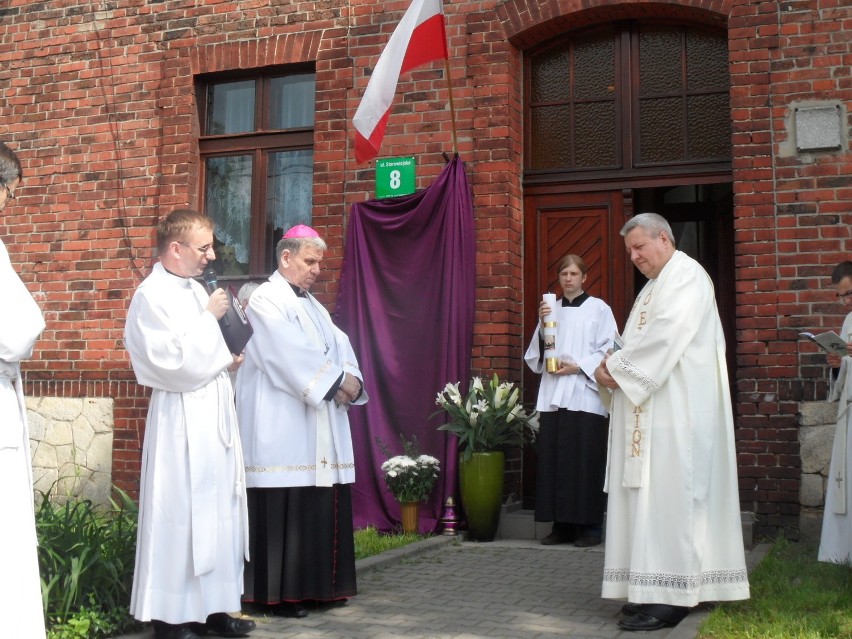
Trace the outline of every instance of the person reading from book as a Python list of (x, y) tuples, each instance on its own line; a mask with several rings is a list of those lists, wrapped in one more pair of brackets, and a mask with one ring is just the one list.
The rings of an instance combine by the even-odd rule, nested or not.
[[(820, 545), (818, 555), (819, 561), (852, 564), (852, 504), (848, 474), (852, 469), (852, 430), (849, 425), (852, 420), (852, 378), (849, 370), (852, 360), (849, 356), (852, 352), (852, 311), (845, 318), (840, 334), (847, 343), (847, 355), (827, 354), (827, 361), (832, 370), (829, 395), (829, 401), (838, 401), (838, 414), (828, 478)], [(852, 261), (844, 261), (837, 265), (831, 274), (831, 282), (841, 303), (848, 309), (852, 306)]]
[(218, 324), (230, 305), (227, 294), (220, 288), (209, 294), (196, 279), (214, 258), (212, 218), (191, 210), (175, 210), (159, 222), (156, 232), (159, 260), (132, 296), (125, 327), (125, 342), (138, 383), (152, 389), (143, 445), (136, 561), (130, 609), (138, 621), (153, 621), (156, 639), (192, 639), (209, 634), (228, 637), (244, 636), (256, 627), (254, 621), (227, 613), (240, 610), (244, 561), (247, 551), (247, 511), (243, 460), (229, 369), (239, 357), (231, 354)]

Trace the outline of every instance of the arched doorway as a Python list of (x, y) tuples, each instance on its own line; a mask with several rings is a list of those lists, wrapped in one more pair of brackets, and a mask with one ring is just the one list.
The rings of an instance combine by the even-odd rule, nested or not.
[[(557, 292), (555, 265), (568, 252), (582, 255), (590, 268), (586, 291), (609, 302), (621, 328), (642, 280), (626, 257), (619, 229), (633, 213), (658, 211), (671, 221), (679, 248), (700, 261), (714, 278), (719, 306), (729, 345), (734, 344), (733, 227), (731, 171), (731, 131), (727, 39), (725, 31), (695, 24), (626, 20), (563, 35), (525, 53), (524, 285), (524, 334), (527, 341), (535, 328), (537, 302), (543, 292)], [(524, 455), (523, 507), (534, 508), (535, 454), (529, 449)], [(525, 369), (525, 401), (533, 403), (537, 394), (538, 378)], [(729, 368), (733, 379), (733, 348), (729, 348)]]

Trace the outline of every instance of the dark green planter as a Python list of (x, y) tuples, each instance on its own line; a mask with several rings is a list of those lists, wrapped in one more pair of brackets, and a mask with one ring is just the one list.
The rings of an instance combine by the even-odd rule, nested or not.
[(459, 472), (461, 499), (466, 516), (468, 528), (468, 538), (477, 541), (492, 541), (496, 534), (501, 513), (504, 472), (504, 452), (474, 452), (469, 460), (465, 461), (461, 453), (459, 460)]

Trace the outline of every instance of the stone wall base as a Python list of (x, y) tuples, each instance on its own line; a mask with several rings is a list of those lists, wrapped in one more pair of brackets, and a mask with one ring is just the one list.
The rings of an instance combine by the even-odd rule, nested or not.
[(109, 398), (81, 398), (27, 397), (26, 402), (31, 444), (34, 488), (37, 502), (48, 491), (59, 500), (71, 498), (88, 499), (97, 504), (108, 505), (112, 488), (113, 420), (113, 400)]

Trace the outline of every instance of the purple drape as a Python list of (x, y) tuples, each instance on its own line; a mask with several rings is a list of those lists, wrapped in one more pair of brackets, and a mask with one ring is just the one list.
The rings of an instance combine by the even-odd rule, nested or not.
[(391, 530), (400, 520), (400, 509), (385, 485), (380, 467), (385, 458), (376, 441), (377, 437), (395, 454), (402, 454), (400, 435), (417, 437), (421, 452), (439, 458), (442, 474), (430, 500), (421, 507), (421, 531), (436, 530), (446, 498), (455, 494), (457, 471), (457, 440), (436, 428), (446, 420), (430, 416), (436, 411), (435, 396), (449, 382), (467, 382), (470, 373), (475, 291), (475, 253), (472, 199), (463, 164), (457, 155), (427, 189), (412, 195), (354, 204), (349, 222), (337, 304), (337, 322), (353, 343), (370, 397), (368, 404), (350, 411), (356, 466), (356, 482), (352, 490), (354, 522), (357, 528), (373, 525), (383, 531)]

